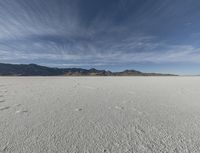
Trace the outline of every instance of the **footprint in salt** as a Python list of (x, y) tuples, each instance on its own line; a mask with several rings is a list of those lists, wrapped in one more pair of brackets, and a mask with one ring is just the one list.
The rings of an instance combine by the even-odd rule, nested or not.
[(115, 106), (115, 109), (122, 110), (124, 110), (124, 107), (120, 106)]
[(16, 104), (13, 106), (17, 107), (21, 106), (21, 104)]
[(0, 100), (0, 103), (4, 103), (6, 101), (4, 100)]
[(75, 111), (82, 111), (84, 109), (80, 108), (76, 108)]
[(2, 106), (1, 108), (0, 106), (0, 111), (6, 110), (10, 108), (10, 106)]
[(27, 113), (29, 111), (25, 110), (19, 110), (14, 113), (18, 114), (23, 113)]

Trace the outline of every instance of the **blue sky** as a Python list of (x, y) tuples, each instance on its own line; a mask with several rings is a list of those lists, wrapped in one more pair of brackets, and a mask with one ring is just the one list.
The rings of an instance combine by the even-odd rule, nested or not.
[(117, 71), (125, 69), (134, 69), (149, 72), (158, 72), (182, 74), (200, 74), (200, 0), (2, 0), (0, 3), (0, 62), (9, 63), (33, 63), (56, 67), (69, 67), (96, 68)]

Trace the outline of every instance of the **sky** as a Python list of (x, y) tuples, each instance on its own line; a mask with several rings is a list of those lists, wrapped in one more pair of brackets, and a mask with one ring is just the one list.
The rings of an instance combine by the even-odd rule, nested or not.
[(200, 0), (0, 0), (0, 63), (34, 63), (47, 66), (56, 67), (70, 67), (93, 68), (118, 71), (126, 69), (134, 69), (146, 72), (156, 72), (182, 74), (200, 74)]

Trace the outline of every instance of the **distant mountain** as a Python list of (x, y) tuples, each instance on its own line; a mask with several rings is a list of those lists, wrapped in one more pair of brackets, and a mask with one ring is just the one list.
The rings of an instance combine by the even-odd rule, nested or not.
[(98, 70), (93, 68), (88, 70), (87, 69), (75, 68), (52, 68), (38, 65), (34, 64), (8, 64), (0, 63), (0, 76), (175, 76), (171, 74), (147, 73), (144, 73), (139, 71), (133, 70), (126, 70), (122, 72), (114, 72), (102, 70)]

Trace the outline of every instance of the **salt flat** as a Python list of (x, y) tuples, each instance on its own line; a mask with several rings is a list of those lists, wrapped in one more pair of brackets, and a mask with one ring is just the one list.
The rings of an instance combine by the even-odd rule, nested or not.
[(200, 77), (0, 77), (0, 152), (11, 153), (114, 153), (174, 153), (187, 153), (200, 152)]

